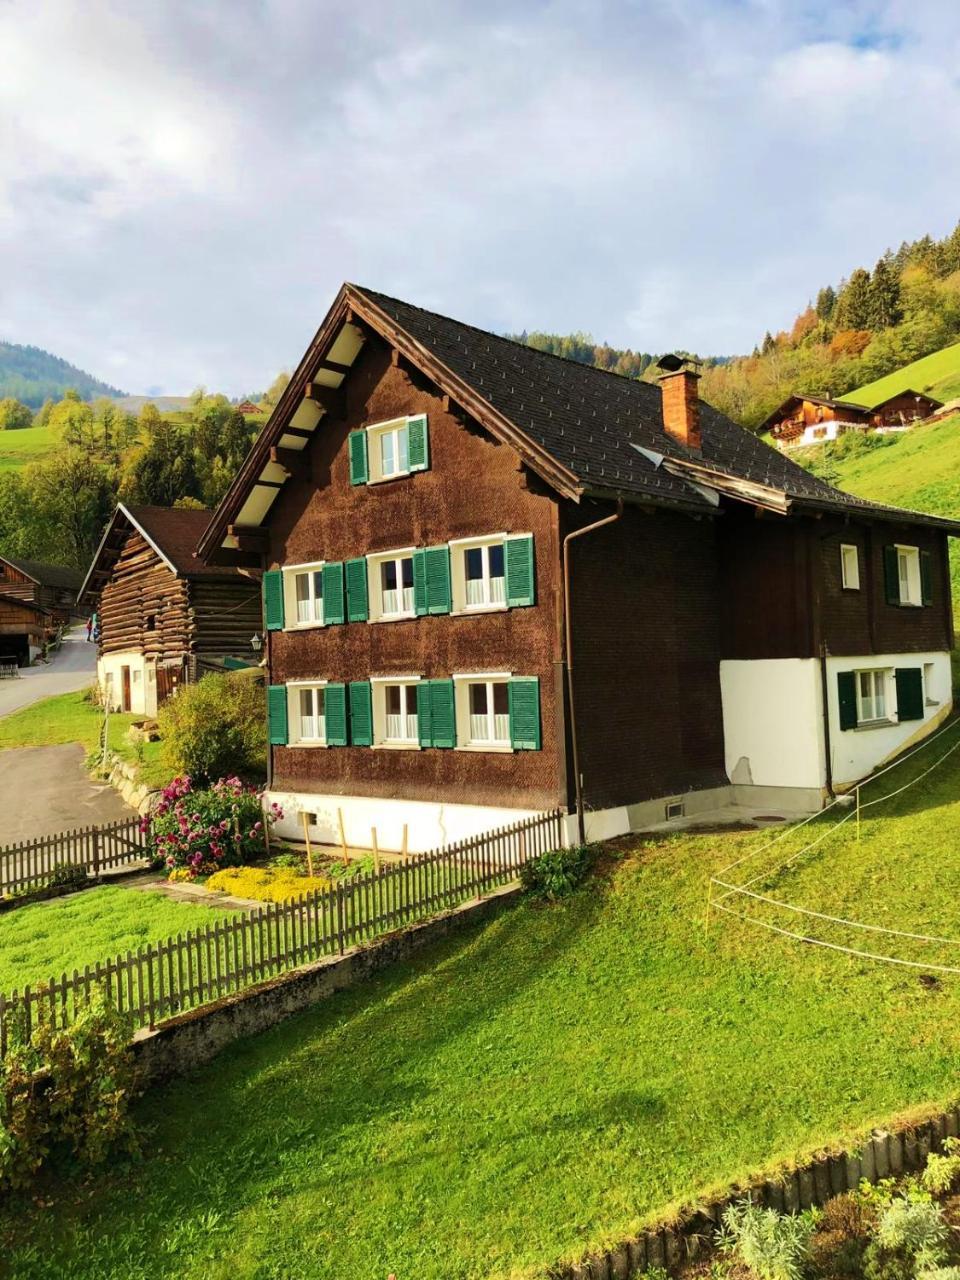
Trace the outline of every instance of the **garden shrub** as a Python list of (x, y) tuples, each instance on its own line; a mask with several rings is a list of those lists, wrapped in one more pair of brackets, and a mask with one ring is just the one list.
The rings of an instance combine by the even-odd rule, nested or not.
[(206, 790), (196, 789), (190, 777), (176, 778), (165, 788), (150, 820), (144, 820), (143, 830), (151, 832), (155, 864), (166, 867), (170, 873), (185, 871), (178, 879), (191, 879), (218, 871), (224, 867), (237, 866), (266, 853), (265, 827), (283, 815), (278, 805), (273, 804), (264, 813), (261, 793), (243, 784), (238, 777), (222, 779)]
[(187, 774), (201, 784), (229, 775), (237, 775), (251, 780), (264, 779), (266, 766), (266, 716), (265, 693), (259, 671), (255, 669), (225, 675), (207, 674), (197, 684), (184, 686), (158, 712), (158, 726), (161, 737), (161, 760), (173, 773)]
[(946, 1259), (947, 1227), (940, 1207), (929, 1200), (909, 1199), (901, 1196), (893, 1199), (882, 1211), (877, 1221), (875, 1237), (864, 1253), (863, 1273), (866, 1280), (914, 1280), (918, 1273), (940, 1267)]
[(569, 895), (583, 882), (595, 863), (598, 853), (597, 845), (585, 844), (578, 846), (548, 852), (522, 866), (520, 872), (522, 886), (532, 896), (549, 901), (554, 901)]
[(807, 1215), (795, 1216), (782, 1215), (771, 1209), (759, 1207), (747, 1200), (730, 1206), (723, 1214), (718, 1243), (724, 1251), (733, 1254), (761, 1280), (801, 1280), (810, 1258), (810, 1245), (814, 1222)]
[(857, 1277), (861, 1275), (864, 1255), (876, 1217), (875, 1210), (859, 1196), (848, 1192), (829, 1200), (816, 1215), (816, 1232), (811, 1242), (812, 1257), (816, 1271), (824, 1276)]
[(943, 1144), (945, 1154), (931, 1153), (920, 1177), (921, 1186), (932, 1194), (939, 1195), (950, 1191), (960, 1176), (960, 1139), (948, 1137)]
[(67, 863), (58, 863), (52, 868), (46, 880), (47, 887), (68, 888), (74, 888), (79, 889), (85, 887), (88, 882), (87, 872), (85, 866)]
[(267, 902), (287, 902), (299, 899), (317, 890), (330, 888), (331, 880), (325, 877), (315, 876), (311, 877), (293, 868), (287, 867), (260, 868), (245, 866), (239, 866), (217, 871), (207, 882), (207, 888), (224, 892), (238, 897)]
[(0, 1065), (0, 1186), (17, 1189), (27, 1186), (51, 1152), (59, 1148), (68, 1150), (84, 1165), (97, 1165), (118, 1149), (137, 1150), (137, 1139), (129, 1108), (142, 1087), (129, 1045), (131, 1030), (128, 1020), (118, 1013), (101, 991), (94, 991), (67, 1028), (55, 1029), (43, 1015), (33, 1034), (12, 1044)]

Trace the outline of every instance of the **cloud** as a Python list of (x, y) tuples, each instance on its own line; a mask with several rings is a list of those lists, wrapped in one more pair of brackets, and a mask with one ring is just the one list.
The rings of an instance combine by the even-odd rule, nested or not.
[(749, 349), (765, 329), (785, 326), (813, 291), (906, 237), (945, 232), (956, 220), (960, 117), (955, 67), (960, 46), (960, 13), (932, 0), (797, 6), (786, 0), (635, 0), (540, 0), (535, 4), (368, 0), (352, 8), (309, 0), (239, 0), (129, 7), (116, 0), (8, 0), (0, 8), (5, 73), (0, 82), (0, 307), (4, 338), (43, 345), (133, 392), (153, 385), (180, 392), (198, 383), (239, 393), (265, 386), (279, 367), (295, 364), (343, 278), (354, 279), (494, 329), (590, 330), (598, 338), (655, 351), (674, 346), (723, 353)]

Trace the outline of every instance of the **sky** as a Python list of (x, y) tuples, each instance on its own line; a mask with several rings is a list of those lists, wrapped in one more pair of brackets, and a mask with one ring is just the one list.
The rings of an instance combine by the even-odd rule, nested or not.
[(960, 6), (953, 0), (636, 0), (403, 0), (183, 0), (0, 0), (0, 339), (44, 347), (130, 393), (187, 393), (199, 384), (234, 396), (262, 390), (281, 368), (294, 368), (343, 280), (352, 280), (495, 331), (585, 331), (616, 346), (722, 355), (749, 351), (768, 329), (786, 328), (816, 290), (906, 239), (947, 233), (960, 218)]

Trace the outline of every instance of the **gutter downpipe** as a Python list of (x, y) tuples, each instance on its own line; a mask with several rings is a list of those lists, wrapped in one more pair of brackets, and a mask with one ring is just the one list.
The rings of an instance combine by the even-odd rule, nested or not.
[(570, 565), (569, 544), (575, 539), (596, 531), (619, 520), (623, 513), (623, 497), (617, 499), (617, 509), (615, 513), (594, 523), (568, 533), (563, 539), (562, 550), (563, 561), (565, 666), (572, 756), (575, 786), (576, 809), (580, 845), (585, 843), (585, 821), (575, 709), (572, 643)]

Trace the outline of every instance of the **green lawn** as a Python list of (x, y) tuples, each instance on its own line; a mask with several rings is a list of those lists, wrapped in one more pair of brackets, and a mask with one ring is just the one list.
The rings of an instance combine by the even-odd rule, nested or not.
[(913, 362), (892, 373), (845, 394), (843, 399), (873, 407), (888, 398), (906, 389), (927, 393), (944, 402), (960, 396), (960, 343), (956, 343)]
[(30, 463), (38, 461), (53, 452), (58, 442), (56, 433), (51, 427), (29, 427), (24, 429), (0, 432), (0, 470), (21, 468)]
[[(674, 1204), (923, 1104), (939, 1104), (960, 1094), (960, 984), (955, 976), (926, 987), (914, 972), (800, 945), (716, 913), (709, 935), (703, 928), (707, 873), (770, 839), (768, 834), (723, 832), (640, 841), (572, 899), (556, 907), (521, 906), (445, 942), (261, 1036), (235, 1046), (197, 1074), (154, 1092), (140, 1106), (149, 1135), (143, 1160), (83, 1181), (66, 1177), (41, 1188), (42, 1209), (14, 1202), (0, 1221), (10, 1263), (18, 1280), (186, 1277), (193, 1280), (386, 1280), (450, 1280), (533, 1275), (552, 1262), (623, 1237)], [(960, 875), (960, 761), (958, 751), (925, 781), (867, 815), (859, 846), (849, 823), (772, 886), (803, 901), (903, 928), (960, 936), (960, 911), (950, 887)], [(957, 738), (949, 735), (866, 792), (880, 794), (916, 775)], [(809, 829), (779, 844), (777, 854), (798, 850)], [(925, 964), (958, 950), (944, 947)]]
[(226, 918), (230, 913), (170, 899), (159, 893), (106, 885), (52, 901), (24, 906), (0, 915), (0, 992), (9, 993), (29, 983), (33, 985), (131, 950), (135, 951), (143, 944), (213, 922), (214, 917)]

